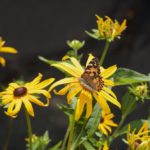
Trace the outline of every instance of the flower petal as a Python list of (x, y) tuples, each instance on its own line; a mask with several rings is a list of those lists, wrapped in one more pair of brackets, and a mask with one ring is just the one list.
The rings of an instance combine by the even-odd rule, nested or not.
[(0, 52), (6, 53), (10, 53), (15, 54), (17, 53), (17, 50), (11, 47), (1, 47)]
[(0, 64), (4, 67), (6, 63), (5, 59), (2, 57), (0, 57)]
[(28, 88), (32, 88), (33, 87), (40, 82), (43, 76), (40, 72), (37, 77), (32, 80), (32, 81), (25, 84), (26, 87)]
[(109, 114), (111, 111), (109, 107), (109, 106), (104, 98), (104, 97), (99, 94), (93, 93), (94, 98), (96, 99), (102, 109), (103, 110), (107, 113)]
[(34, 117), (34, 111), (32, 105), (27, 98), (22, 98), (23, 103), (28, 113), (33, 117)]
[(10, 116), (15, 117), (15, 116), (20, 110), (22, 105), (22, 101), (20, 100), (16, 100), (18, 101), (14, 101), (11, 103), (10, 104), (8, 107), (7, 113), (6, 111), (5, 113)]
[(104, 84), (104, 85), (109, 86), (114, 86), (114, 82), (110, 80), (104, 79), (103, 78)]
[(86, 118), (89, 118), (92, 112), (92, 98), (91, 93), (87, 92), (85, 93), (86, 97)]
[(103, 89), (101, 90), (103, 90), (112, 96), (116, 99), (117, 99), (117, 98), (114, 92), (108, 88), (107, 87), (103, 87)]
[(67, 85), (63, 88), (57, 92), (58, 91), (54, 90), (54, 93), (58, 95), (65, 95), (71, 87), (75, 84), (77, 83), (71, 83)]
[(65, 78), (58, 81), (53, 84), (52, 85), (49, 89), (48, 91), (50, 91), (54, 88), (59, 85), (65, 84), (73, 82), (79, 82), (77, 78), (71, 77), (67, 78)]
[[(80, 99), (80, 97), (77, 101), (77, 103), (75, 113), (75, 120), (78, 121), (80, 117), (83, 112), (83, 109), (85, 104), (85, 100), (84, 99)], [(81, 95), (81, 94), (80, 93), (80, 95)]]
[(79, 71), (80, 69), (80, 73), (81, 75), (84, 71), (84, 70), (76, 58), (72, 57), (70, 57), (71, 62), (75, 65), (74, 66), (78, 68)]
[(68, 63), (64, 62), (59, 62), (61, 63), (57, 63), (50, 65), (55, 67), (56, 67), (56, 68), (64, 70), (66, 72), (71, 75), (75, 77), (80, 77), (81, 75), (81, 73), (79, 69)]
[(106, 69), (104, 69), (101, 73), (101, 75), (104, 79), (109, 77), (113, 74), (114, 74), (117, 69), (117, 67), (118, 66), (114, 65)]
[(34, 96), (30, 95), (28, 95), (28, 99), (32, 102), (40, 106), (47, 106), (47, 103), (45, 104), (39, 100)]
[(32, 88), (36, 89), (41, 89), (46, 87), (50, 84), (55, 80), (54, 78), (50, 78), (50, 79), (45, 80), (37, 84)]
[(94, 57), (91, 53), (90, 53), (88, 58), (86, 62), (86, 67), (87, 67), (89, 63)]
[(121, 104), (119, 103), (117, 99), (114, 98), (102, 90), (99, 92), (97, 92), (98, 94), (102, 96), (110, 102), (117, 106), (117, 107), (121, 108)]
[(75, 86), (73, 86), (69, 92), (68, 91), (67, 98), (68, 103), (69, 105), (73, 97), (75, 97), (82, 89), (83, 88), (79, 85)]

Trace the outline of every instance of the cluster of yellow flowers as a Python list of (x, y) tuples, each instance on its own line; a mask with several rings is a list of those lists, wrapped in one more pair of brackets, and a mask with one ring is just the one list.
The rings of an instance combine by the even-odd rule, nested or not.
[[(121, 105), (117, 98), (117, 97), (110, 87), (112, 87), (115, 85), (113, 81), (110, 77), (115, 73), (117, 69), (116, 65), (106, 68), (106, 69), (100, 66), (100, 77), (102, 84), (100, 90), (98, 90), (85, 81), (82, 76), (86, 69), (80, 65), (79, 61), (75, 57), (71, 57), (67, 56), (62, 61), (54, 63), (50, 66), (56, 67), (58, 69), (62, 70), (70, 76), (68, 76), (58, 81), (54, 82), (54, 78), (50, 78), (43, 81), (41, 81), (42, 77), (41, 73), (30, 82), (24, 83), (26, 84), (10, 83), (4, 91), (0, 92), (0, 97), (2, 105), (7, 109), (5, 112), (8, 116), (16, 117), (20, 110), (22, 106), (26, 109), (29, 115), (33, 117), (34, 115), (34, 110), (32, 104), (33, 103), (43, 107), (48, 106), (51, 97), (50, 92), (54, 89), (55, 94), (62, 95), (68, 94), (66, 95), (68, 104), (72, 103), (74, 97), (76, 97), (77, 101), (75, 109), (75, 121), (78, 121), (81, 117), (85, 109), (86, 110), (85, 117), (87, 120), (91, 115), (93, 106), (92, 106), (94, 98), (96, 101), (93, 103), (97, 102), (102, 110), (102, 116), (99, 123), (98, 128), (106, 137), (112, 132), (112, 127), (117, 127), (117, 124), (113, 122), (114, 115), (111, 111), (109, 106), (109, 102), (113, 104), (119, 108), (121, 108)], [(117, 37), (119, 37), (121, 33), (125, 30), (126, 26), (126, 20), (120, 25), (116, 19), (114, 23), (108, 16), (105, 21), (101, 17), (97, 16), (97, 21), (98, 29), (100, 38), (105, 40), (112, 41)], [(135, 134), (135, 130), (130, 134), (130, 125), (128, 131), (127, 138), (127, 142), (131, 150), (134, 150), (136, 145), (144, 149), (135, 149), (138, 150), (144, 150), (145, 146), (150, 145), (150, 137), (148, 134), (149, 132), (147, 123), (145, 123), (141, 128), (137, 134)], [(4, 44), (5, 43), (0, 37), (0, 52), (9, 53), (17, 53), (17, 50), (11, 47), (5, 47)], [(89, 63), (95, 58), (92, 54), (89, 54), (85, 67), (88, 67)], [(36, 96), (40, 94), (46, 98), (46, 103), (44, 103)], [(107, 140), (104, 144), (103, 150), (109, 150)], [(2, 57), (0, 57), (0, 62), (4, 67), (5, 63), (5, 59)], [(65, 85), (61, 90), (57, 91), (55, 88), (61, 85)], [(50, 86), (48, 90), (44, 89), (49, 86)]]

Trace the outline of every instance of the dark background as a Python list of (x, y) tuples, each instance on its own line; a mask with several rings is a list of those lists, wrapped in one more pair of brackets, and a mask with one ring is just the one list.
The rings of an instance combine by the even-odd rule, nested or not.
[[(105, 67), (114, 64), (116, 64), (121, 67), (128, 67), (143, 73), (148, 74), (150, 69), (149, 67), (150, 61), (149, 57), (150, 55), (150, 31), (149, 0), (127, 0), (123, 1), (119, 0), (28, 0), (0, 0), (0, 34), (6, 42), (6, 45), (14, 47), (20, 52), (17, 55), (5, 54), (5, 56), (7, 63), (6, 67), (0, 69), (1, 74), (0, 83), (7, 85), (7, 83), (22, 76), (29, 81), (34, 78), (37, 74), (39, 72), (43, 73), (45, 78), (48, 77), (55, 77), (58, 79), (62, 76), (60, 72), (54, 69), (52, 69), (46, 64), (42, 62), (38, 59), (39, 54), (49, 59), (53, 59), (58, 60), (62, 58), (69, 49), (66, 44), (66, 40), (70, 40), (77, 39), (86, 41), (86, 44), (80, 52), (84, 54), (84, 60), (86, 59), (89, 52), (92, 52), (95, 56), (100, 57), (101, 52), (104, 42), (100, 42), (92, 39), (87, 36), (84, 31), (96, 28), (96, 22), (95, 13), (103, 17), (106, 15), (121, 22), (125, 17), (127, 20), (127, 25), (128, 27), (122, 36), (121, 40), (116, 40), (111, 44), (111, 48), (105, 61)], [(34, 106), (35, 110), (35, 116), (32, 120), (33, 132), (39, 135), (43, 134), (45, 130), (49, 130), (49, 134), (53, 141), (51, 145), (63, 138), (67, 125), (67, 119), (63, 113), (56, 107), (56, 103), (65, 103), (65, 98), (53, 96), (53, 97), (50, 107), (46, 108), (42, 108)], [(27, 137), (26, 120), (22, 111), (17, 118), (13, 122), (13, 128), (9, 150), (20, 150), (25, 149), (25, 137)], [(0, 111), (0, 149), (2, 149), (6, 136), (8, 130), (7, 125), (9, 121), (9, 117), (5, 116), (2, 109)], [(149, 103), (146, 103), (138, 109), (129, 119), (138, 118), (146, 116)], [(119, 149), (122, 149), (122, 143), (119, 144)]]

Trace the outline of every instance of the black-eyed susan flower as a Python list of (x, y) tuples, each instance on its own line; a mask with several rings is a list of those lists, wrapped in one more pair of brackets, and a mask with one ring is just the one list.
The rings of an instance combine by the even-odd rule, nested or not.
[(110, 111), (110, 109), (107, 103), (107, 101), (111, 102), (112, 103), (120, 108), (121, 106), (117, 99), (116, 95), (106, 86), (114, 86), (114, 82), (108, 79), (116, 70), (117, 69), (116, 65), (110, 67), (106, 69), (101, 69), (101, 72), (100, 72), (98, 63), (93, 55), (89, 55), (86, 65), (86, 69), (83, 68), (75, 57), (67, 57), (69, 58), (71, 62), (64, 62), (64, 61), (52, 64), (55, 67), (62, 70), (70, 75), (70, 77), (67, 77), (56, 82), (51, 86), (50, 90), (51, 90), (57, 86), (65, 84), (66, 86), (56, 93), (60, 95), (65, 95), (67, 92), (67, 100), (69, 104), (70, 104), (73, 98), (77, 96), (78, 98), (76, 106), (75, 115), (75, 120), (78, 120), (83, 112), (84, 106), (86, 106), (86, 118), (87, 118), (91, 115), (92, 109), (92, 101), (93, 97), (96, 99), (102, 109), (106, 111), (108, 114)]
[(110, 42), (114, 40), (116, 38), (120, 38), (121, 33), (125, 30), (127, 26), (126, 27), (126, 22), (125, 18), (124, 20), (120, 25), (119, 22), (117, 20), (113, 21), (112, 19), (107, 16), (105, 16), (105, 19), (101, 18), (100, 16), (96, 15), (97, 19), (97, 23), (98, 29), (93, 29), (93, 31), (92, 29), (93, 33), (86, 32), (88, 35), (96, 39), (101, 40), (106, 40)]
[(112, 131), (113, 130), (110, 128), (115, 127), (118, 125), (115, 123), (114, 122), (112, 119), (114, 118), (114, 114), (110, 113), (108, 114), (104, 112), (106, 111), (102, 111), (102, 114), (100, 122), (98, 126), (98, 128), (104, 135), (108, 136), (108, 133), (109, 135)]
[(149, 122), (145, 121), (142, 126), (139, 130), (138, 133), (135, 128), (132, 132), (131, 130), (131, 126), (129, 124), (128, 129), (127, 135), (126, 142), (128, 144), (129, 148), (129, 150), (149, 150), (150, 146), (150, 134), (149, 136), (150, 130), (148, 128), (148, 123)]
[[(43, 75), (39, 73), (37, 77), (30, 82), (25, 83), (24, 85), (20, 85), (16, 83), (10, 83), (8, 87), (5, 91), (0, 92), (0, 96), (2, 104), (3, 105), (7, 108), (7, 111), (5, 113), (9, 116), (15, 117), (20, 110), (23, 104), (27, 111), (31, 116), (34, 116), (34, 111), (31, 102), (32, 102), (40, 106), (48, 106), (49, 104), (49, 100), (51, 97), (48, 91), (44, 89), (46, 87), (51, 84), (54, 80), (54, 78), (50, 78), (45, 80), (41, 82), (42, 76)], [(46, 97), (47, 102), (45, 103), (39, 100), (38, 99), (36, 95), (38, 95), (41, 94)]]
[[(5, 42), (5, 40), (4, 42), (0, 36), (0, 53), (9, 53), (16, 54), (17, 52), (17, 50), (15, 48), (4, 46)], [(4, 58), (0, 56), (0, 64), (3, 66), (5, 66), (6, 62)]]

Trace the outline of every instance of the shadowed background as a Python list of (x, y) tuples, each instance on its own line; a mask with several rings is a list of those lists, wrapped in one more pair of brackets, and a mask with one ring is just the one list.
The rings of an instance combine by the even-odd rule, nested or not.
[[(96, 22), (95, 13), (103, 17), (106, 15), (111, 17), (113, 19), (117, 19), (120, 23), (125, 17), (127, 20), (127, 25), (128, 27), (123, 34), (121, 39), (112, 43), (106, 59), (104, 65), (106, 67), (110, 65), (116, 64), (121, 67), (128, 67), (143, 73), (148, 74), (150, 69), (149, 67), (150, 61), (149, 57), (150, 55), (150, 45), (149, 41), (150, 37), (150, 21), (148, 0), (128, 0), (124, 1), (116, 0), (62, 0), (17, 0), (0, 0), (0, 34), (6, 42), (6, 45), (14, 47), (20, 52), (17, 55), (5, 54), (5, 56), (7, 63), (6, 67), (0, 69), (1, 74), (0, 83), (6, 85), (10, 82), (23, 76), (24, 79), (29, 81), (33, 79), (39, 72), (43, 73), (45, 78), (50, 77), (55, 77), (59, 79), (64, 76), (60, 72), (55, 69), (51, 68), (46, 64), (40, 61), (37, 57), (40, 55), (50, 59), (60, 60), (69, 49), (66, 44), (66, 40), (78, 39), (87, 41), (85, 45), (80, 51), (80, 53), (84, 53), (83, 63), (84, 63), (88, 53), (92, 52), (95, 56), (100, 57), (104, 43), (103, 41), (100, 42), (92, 39), (87, 36), (84, 31), (96, 28)], [(44, 108), (34, 106), (35, 110), (35, 116), (32, 120), (33, 132), (39, 135), (43, 134), (45, 130), (48, 130), (52, 141), (51, 146), (59, 140), (63, 138), (67, 125), (67, 119), (63, 113), (57, 108), (56, 103), (65, 103), (65, 97), (53, 96), (50, 107)], [(27, 137), (26, 120), (22, 111), (17, 118), (13, 122), (13, 130), (11, 135), (11, 139), (9, 147), (9, 150), (16, 150), (25, 149), (25, 138)], [(9, 117), (5, 116), (2, 109), (0, 111), (0, 150), (3, 146), (7, 132), (7, 125), (9, 121)], [(146, 116), (149, 103), (145, 103), (142, 107), (135, 111), (135, 115), (129, 116), (129, 120), (135, 118), (139, 118), (142, 116)], [(122, 144), (119, 142), (120, 146), (122, 150)]]

